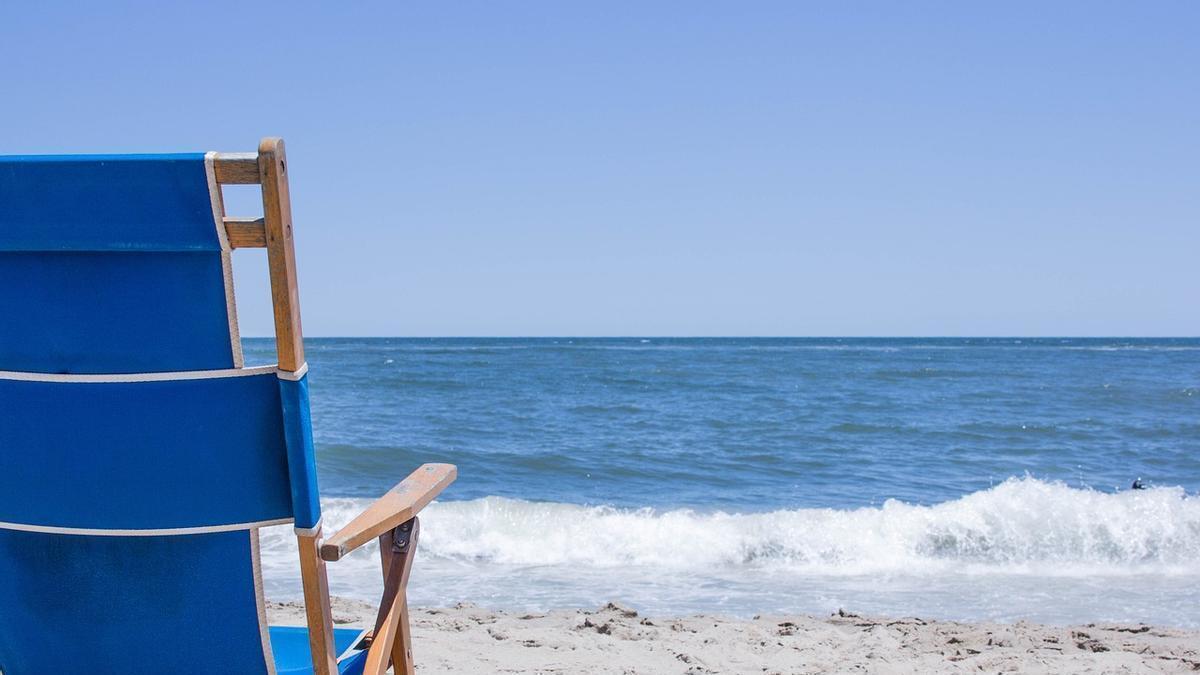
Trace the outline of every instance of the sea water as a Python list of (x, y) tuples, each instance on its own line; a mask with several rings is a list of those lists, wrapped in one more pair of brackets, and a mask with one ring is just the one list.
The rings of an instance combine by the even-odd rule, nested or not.
[[(1060, 623), (1111, 620), (1200, 627), (1200, 340), (1188, 339), (316, 339), (307, 341), (314, 427), (326, 530), (342, 524), (422, 462), (453, 462), (460, 479), (425, 513), (411, 591), (413, 604), (442, 605), (460, 601), (520, 610), (590, 606), (617, 599), (653, 614), (711, 612), (739, 616), (767, 613), (850, 611), (956, 619), (1036, 620)], [(275, 598), (300, 596), (291, 528), (272, 528), (261, 533), (268, 594)], [(333, 593), (374, 601), (382, 588), (377, 552), (365, 549), (329, 567)], [(249, 363), (271, 363), (274, 343), (253, 338), (245, 343)], [(1138, 477), (1148, 489), (1129, 489)]]

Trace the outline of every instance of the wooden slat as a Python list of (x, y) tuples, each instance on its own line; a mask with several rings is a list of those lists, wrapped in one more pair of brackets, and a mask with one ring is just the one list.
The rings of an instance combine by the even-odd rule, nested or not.
[(458, 470), (452, 464), (425, 464), (371, 505), (362, 513), (324, 542), (321, 547), (321, 557), (327, 561), (337, 561), (347, 553), (410, 519), (456, 479)]
[[(405, 595), (397, 596), (386, 621), (382, 627), (375, 633), (363, 670), (364, 675), (385, 675), (394, 657), (392, 652), (396, 645), (399, 631), (401, 630), (400, 617), (407, 614), (407, 605)], [(409, 670), (407, 675), (411, 675), (413, 671)], [(403, 672), (397, 669), (397, 673)]]
[[(253, 181), (245, 172), (244, 158), (234, 158), (228, 166), (238, 166), (228, 173), (229, 182), (261, 183), (263, 204), (262, 238), (267, 250), (275, 322), (279, 369), (295, 373), (305, 362), (302, 341), (289, 194), (283, 141), (278, 138), (264, 138), (260, 143), (254, 166), (255, 174)], [(338, 673), (333, 637), (333, 624), (325, 563), (319, 556), (321, 529), (319, 525), (314, 531), (297, 535), (303, 589), (314, 675), (334, 675)]]
[(309, 632), (310, 650), (314, 667), (314, 675), (336, 675), (338, 671), (332, 630), (333, 622), (329, 597), (328, 579), (324, 561), (320, 559), (318, 553), (321, 531), (319, 525), (311, 535), (297, 535), (304, 598)]
[(420, 531), (419, 519), (414, 518), (407, 548), (404, 552), (398, 553), (391, 550), (391, 532), (386, 537), (386, 542), (381, 538), (381, 553), (385, 567), (385, 588), (376, 622), (373, 641), (369, 649), (363, 674), (382, 675), (386, 673), (390, 659), (395, 675), (414, 675), (414, 667), (411, 648), (411, 633), (407, 601), (407, 589)]
[(218, 153), (214, 159), (214, 171), (217, 182), (221, 184), (256, 184), (260, 182), (260, 176), (258, 164), (258, 156), (254, 153)]
[[(410, 616), (407, 601), (407, 594), (406, 589), (402, 596), (402, 602), (397, 604), (394, 611), (398, 614), (398, 633), (395, 639), (391, 650), (392, 656), (393, 674), (398, 675), (414, 675), (415, 665), (412, 654)], [(405, 574), (404, 584), (407, 585), (408, 579), (408, 570)], [(411, 561), (408, 567), (411, 568)]]
[(264, 138), (259, 146), (258, 167), (261, 184), (276, 335), (279, 368), (292, 373), (305, 364), (292, 227), (292, 219), (284, 142), (278, 138)]
[(228, 240), (231, 248), (266, 248), (267, 240), (264, 218), (244, 218), (224, 217), (224, 224)]

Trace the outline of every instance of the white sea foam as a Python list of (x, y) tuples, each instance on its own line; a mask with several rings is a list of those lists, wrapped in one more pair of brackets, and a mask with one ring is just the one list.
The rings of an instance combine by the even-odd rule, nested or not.
[[(1148, 588), (1165, 588), (1161, 579), (1185, 580), (1200, 575), (1200, 498), (1175, 487), (1107, 493), (1028, 478), (1015, 478), (989, 489), (930, 507), (889, 501), (877, 508), (784, 510), (745, 514), (683, 510), (626, 509), (524, 501), (497, 497), (432, 504), (424, 514), (419, 558), (426, 574), (443, 579), (486, 578), (491, 586), (471, 589), (475, 600), (542, 605), (641, 593), (669, 608), (705, 609), (705, 603), (728, 602), (740, 585), (792, 587), (797, 595), (837, 586), (843, 595), (865, 598), (887, 592), (887, 584), (903, 579), (905, 598), (915, 586), (932, 598), (942, 583), (946, 616), (990, 615), (987, 607), (975, 612), (953, 603), (956, 595), (979, 592), (989, 575), (1028, 587), (1027, 603), (1043, 602), (1048, 589), (1074, 583), (1081, 603), (1092, 603), (1096, 579), (1130, 586), (1123, 604), (1145, 597), (1144, 581), (1156, 579)], [(374, 596), (380, 574), (374, 553), (360, 553), (339, 564), (334, 590), (364, 597)], [(293, 575), (294, 549), (288, 532), (274, 529), (263, 536), (264, 563), (269, 578)], [(369, 500), (331, 499), (324, 504), (327, 528), (345, 522)], [(996, 587), (991, 606), (1006, 606), (1002, 616), (1045, 616), (1045, 607), (1025, 606)], [(1155, 599), (1139, 612), (1111, 615), (1155, 618)], [(1177, 624), (1195, 619), (1183, 609), (1169, 618)], [(1057, 612), (1064, 605), (1062, 595), (1049, 595)], [(618, 583), (618, 588), (600, 591), (594, 585)], [(698, 578), (711, 588), (699, 589)], [(536, 596), (540, 602), (520, 602)]]
[[(530, 502), (496, 497), (432, 505), (424, 517), (426, 533), (422, 542), (425, 555), (468, 561), (526, 565), (659, 566), (672, 569), (741, 566), (771, 566), (830, 574), (899, 571), (911, 572), (922, 565), (941, 569), (948, 565), (996, 566), (1019, 570), (1034, 566), (1067, 573), (1074, 566), (1132, 572), (1180, 568), (1200, 572), (1200, 498), (1171, 487), (1108, 494), (1025, 478), (1009, 480), (993, 488), (936, 506), (915, 506), (891, 500), (879, 508), (784, 510), (753, 514), (701, 513), (690, 510), (625, 509)], [(363, 505), (357, 500), (332, 500), (326, 506), (327, 519), (340, 523)]]

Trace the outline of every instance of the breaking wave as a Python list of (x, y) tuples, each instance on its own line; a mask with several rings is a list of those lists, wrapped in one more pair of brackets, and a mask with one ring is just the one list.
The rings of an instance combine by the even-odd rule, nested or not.
[[(803, 509), (744, 514), (685, 510), (627, 509), (525, 501), (496, 497), (432, 504), (422, 516), (421, 556), (449, 562), (527, 566), (628, 567), (718, 571), (733, 568), (755, 568), (820, 575), (903, 574), (951, 570), (1062, 575), (1107, 573), (1200, 573), (1200, 496), (1186, 494), (1182, 487), (1108, 493), (1025, 477), (1012, 478), (992, 488), (929, 507), (889, 500), (881, 506), (849, 510)], [(349, 520), (369, 500), (333, 499), (325, 503), (325, 520), (331, 527)], [(274, 536), (268, 535), (263, 547), (269, 556)], [(377, 574), (377, 562), (368, 565)]]

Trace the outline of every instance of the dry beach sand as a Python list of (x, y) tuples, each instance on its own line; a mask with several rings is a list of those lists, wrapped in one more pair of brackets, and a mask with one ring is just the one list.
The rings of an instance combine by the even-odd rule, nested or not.
[[(1092, 624), (1084, 626), (1060, 627), (1021, 622), (1014, 624), (960, 623), (912, 618), (886, 619), (843, 612), (829, 617), (797, 616), (765, 616), (742, 620), (700, 615), (678, 618), (640, 616), (634, 611), (612, 603), (595, 611), (571, 610), (536, 613), (493, 611), (466, 604), (448, 608), (413, 609), (414, 652), (419, 673), (652, 674), (934, 673), (1165, 673), (1200, 672), (1200, 631), (1158, 628), (1142, 625)], [(344, 626), (367, 626), (374, 621), (374, 608), (366, 603), (334, 598), (334, 620)], [(303, 609), (299, 603), (271, 603), (268, 610), (272, 624), (303, 624)]]

